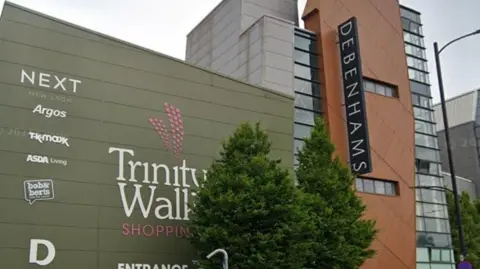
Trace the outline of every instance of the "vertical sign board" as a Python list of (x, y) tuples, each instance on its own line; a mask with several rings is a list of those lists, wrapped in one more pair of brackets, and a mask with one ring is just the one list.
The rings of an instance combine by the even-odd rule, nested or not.
[(366, 114), (362, 69), (358, 36), (357, 21), (355, 17), (353, 17), (338, 26), (339, 42), (341, 60), (342, 78), (345, 101), (346, 116), (348, 128), (349, 154), (350, 163), (352, 171), (357, 174), (365, 174), (371, 172), (372, 168), (369, 143), (368, 128)]

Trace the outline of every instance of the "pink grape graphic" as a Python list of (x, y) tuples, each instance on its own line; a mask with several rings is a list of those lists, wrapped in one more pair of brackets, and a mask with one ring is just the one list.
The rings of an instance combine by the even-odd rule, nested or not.
[[(166, 103), (164, 105), (164, 109), (168, 117), (169, 122), (166, 124), (163, 120), (154, 117), (150, 117), (149, 121), (158, 135), (161, 137), (167, 150), (172, 150), (174, 154), (175, 158), (179, 158), (183, 148), (183, 138), (184, 136), (182, 114), (181, 116), (181, 110), (170, 104)], [(172, 138), (170, 142), (170, 133)], [(167, 124), (169, 124), (169, 128), (168, 129)]]

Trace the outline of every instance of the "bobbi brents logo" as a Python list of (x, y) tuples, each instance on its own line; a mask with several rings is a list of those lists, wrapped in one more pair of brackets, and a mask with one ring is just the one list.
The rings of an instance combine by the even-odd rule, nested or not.
[[(181, 158), (184, 134), (182, 116), (180, 110), (174, 106), (165, 103), (164, 108), (168, 118), (169, 127), (163, 120), (153, 117), (148, 119), (154, 130), (161, 138), (166, 149), (173, 152), (176, 165), (172, 167), (162, 163), (135, 160), (135, 150), (117, 147), (110, 147), (107, 153), (116, 155), (118, 172), (116, 178), (121, 201), (126, 217), (129, 218), (141, 216), (146, 219), (151, 220), (151, 224), (122, 223), (122, 235), (129, 236), (166, 236), (183, 237), (188, 236), (188, 228), (182, 225), (182, 221), (188, 221), (190, 209), (188, 207), (189, 200), (195, 195), (195, 190), (207, 176), (207, 171), (188, 167), (187, 160)], [(179, 221), (179, 225), (172, 225), (172, 221)], [(163, 225), (163, 220), (170, 220), (167, 224)]]

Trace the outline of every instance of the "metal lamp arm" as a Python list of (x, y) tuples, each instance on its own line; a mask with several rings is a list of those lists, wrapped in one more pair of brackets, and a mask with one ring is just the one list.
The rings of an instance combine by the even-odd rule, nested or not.
[(440, 48), (438, 52), (439, 54), (446, 48), (450, 45), (460, 40), (468, 37), (471, 36), (475, 35), (480, 34), (480, 29), (471, 33), (464, 35), (453, 40), (444, 45), (442, 48)]

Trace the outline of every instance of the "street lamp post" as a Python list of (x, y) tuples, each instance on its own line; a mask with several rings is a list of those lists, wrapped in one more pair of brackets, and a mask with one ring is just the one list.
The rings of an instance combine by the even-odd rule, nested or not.
[(443, 80), (440, 63), (440, 54), (445, 48), (454, 43), (465, 38), (475, 35), (480, 34), (480, 29), (471, 33), (464, 35), (453, 40), (448, 43), (440, 49), (438, 47), (438, 43), (434, 41), (434, 50), (438, 81), (438, 85), (440, 94), (441, 103), (443, 118), (445, 134), (446, 147), (452, 183), (452, 190), (454, 198), (455, 207), (456, 215), (456, 223), (458, 227), (459, 233), (461, 252), (464, 257), (466, 256), (466, 248), (464, 238), (464, 234), (461, 217), (457, 185), (456, 180), (456, 176), (452, 156), (450, 143), (449, 128), (444, 91)]

